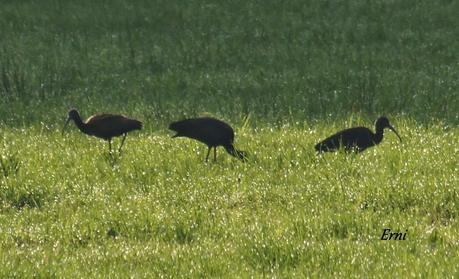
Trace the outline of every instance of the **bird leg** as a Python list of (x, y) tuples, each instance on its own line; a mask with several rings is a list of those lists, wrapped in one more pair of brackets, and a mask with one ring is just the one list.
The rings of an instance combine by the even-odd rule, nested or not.
[(108, 140), (109, 146), (109, 152), (111, 155), (112, 152), (111, 139)]
[(125, 133), (122, 140), (121, 144), (118, 150), (118, 153), (121, 154), (121, 149), (125, 141), (127, 134), (128, 133)]
[(209, 155), (210, 155), (211, 148), (209, 145), (207, 154), (206, 159), (205, 161), (208, 162)]
[(109, 155), (112, 159), (113, 157), (112, 150), (111, 139), (108, 140), (109, 146)]
[(218, 147), (214, 147), (214, 162), (216, 162), (217, 150), (216, 148)]

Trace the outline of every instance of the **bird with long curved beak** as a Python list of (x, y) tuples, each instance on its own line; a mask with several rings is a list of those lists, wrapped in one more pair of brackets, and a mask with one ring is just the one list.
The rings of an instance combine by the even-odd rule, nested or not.
[(187, 137), (201, 142), (207, 145), (208, 149), (205, 161), (207, 162), (212, 148), (214, 148), (214, 161), (216, 161), (217, 153), (217, 147), (222, 145), (230, 155), (243, 161), (247, 161), (247, 153), (243, 151), (235, 149), (233, 144), (234, 140), (234, 131), (230, 125), (220, 120), (209, 117), (201, 117), (197, 118), (186, 119), (174, 122), (169, 125), (169, 129), (178, 133), (171, 138), (180, 137)]
[(103, 114), (93, 115), (84, 122), (82, 120), (77, 110), (71, 109), (68, 113), (68, 117), (65, 123), (62, 132), (62, 136), (64, 133), (66, 128), (71, 120), (73, 120), (80, 131), (88, 135), (94, 136), (108, 141), (110, 155), (111, 153), (111, 138), (123, 135), (122, 141), (118, 151), (120, 153), (128, 132), (135, 130), (140, 130), (142, 127), (142, 122), (135, 119), (128, 118), (122, 115), (108, 114)]
[(369, 129), (365, 127), (356, 127), (347, 129), (340, 131), (318, 143), (315, 148), (318, 153), (333, 151), (343, 147), (346, 151), (354, 151), (361, 152), (368, 148), (378, 144), (382, 141), (385, 128), (388, 128), (394, 132), (402, 143), (402, 140), (395, 128), (391, 125), (389, 121), (386, 117), (382, 116), (383, 117), (378, 118), (375, 124), (375, 128), (376, 132), (374, 133)]

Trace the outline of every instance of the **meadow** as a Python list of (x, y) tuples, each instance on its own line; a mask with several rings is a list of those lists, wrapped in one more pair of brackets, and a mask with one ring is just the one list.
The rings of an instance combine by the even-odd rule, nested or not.
[[(25, 1), (0, 1), (0, 278), (213, 277), (459, 277), (459, 244), (459, 156), (458, 1), (426, 1), (325, 1), (174, 1), (92, 1)], [(207, 147), (189, 139), (171, 139), (172, 132), (166, 129), (169, 122), (183, 118), (209, 115), (228, 121), (236, 131), (235, 146), (251, 155), (247, 163), (240, 162), (219, 149), (217, 162), (204, 163)], [(128, 135), (122, 156), (108, 157), (107, 142), (81, 134), (72, 123), (65, 135), (60, 134), (68, 109), (77, 107), (84, 118), (99, 112), (121, 113), (143, 120), (145, 129)], [(342, 128), (360, 125), (373, 128), (373, 122), (379, 115), (387, 115), (404, 140), (401, 144), (392, 132), (387, 131), (381, 144), (360, 154), (334, 153), (316, 156), (313, 146), (320, 140)], [(380, 241), (385, 228), (408, 234), (405, 241)]]

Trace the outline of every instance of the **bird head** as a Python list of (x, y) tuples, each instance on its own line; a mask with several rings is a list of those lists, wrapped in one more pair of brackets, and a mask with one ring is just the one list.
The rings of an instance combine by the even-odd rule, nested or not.
[(68, 114), (68, 118), (71, 119), (75, 119), (80, 117), (78, 111), (76, 109), (72, 109), (70, 110), (69, 110)]
[(171, 137), (173, 137), (174, 138), (180, 136), (182, 133), (186, 128), (186, 123), (183, 121), (176, 121), (171, 123), (168, 128), (173, 131), (177, 132), (177, 134)]
[(400, 136), (396, 130), (390, 123), (387, 117), (383, 116), (382, 116), (378, 118), (375, 125), (377, 131), (382, 130), (385, 128), (389, 128), (390, 129), (396, 134), (400, 141), (401, 143), (402, 141), (402, 140)]
[(70, 121), (71, 120), (79, 119), (81, 117), (76, 109), (72, 109), (70, 110), (69, 110), (67, 119), (66, 119), (62, 132), (62, 136), (64, 133), (64, 132)]
[(237, 157), (243, 161), (243, 162), (247, 162), (248, 158), (248, 156), (247, 152), (243, 151), (237, 150)]

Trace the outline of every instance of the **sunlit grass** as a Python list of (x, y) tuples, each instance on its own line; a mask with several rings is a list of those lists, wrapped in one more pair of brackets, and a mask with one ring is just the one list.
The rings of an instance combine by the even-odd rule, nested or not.
[[(23, 276), (33, 274), (64, 276), (159, 275), (231, 276), (272, 274), (298, 276), (317, 274), (346, 275), (362, 272), (407, 276), (413, 273), (428, 274), (434, 265), (437, 275), (458, 273), (456, 262), (459, 258), (457, 251), (458, 179), (456, 175), (458, 162), (457, 129), (434, 124), (427, 128), (407, 119), (393, 119), (404, 140), (402, 145), (389, 130), (381, 144), (358, 155), (335, 153), (317, 157), (312, 146), (344, 123), (331, 126), (322, 123), (307, 123), (277, 129), (260, 128), (256, 131), (237, 128), (236, 145), (251, 154), (249, 163), (242, 163), (219, 149), (217, 163), (204, 163), (206, 147), (188, 139), (172, 139), (164, 130), (152, 133), (136, 132), (128, 136), (124, 153), (114, 161), (109, 157), (106, 142), (78, 133), (75, 128), (62, 137), (60, 131), (44, 130), (39, 127), (22, 130), (12, 128), (3, 130), (2, 154), (13, 154), (21, 166), (18, 172), (1, 179), (0, 244), (2, 248), (1, 274)], [(388, 242), (379, 240), (384, 228), (408, 232), (406, 241)]]

